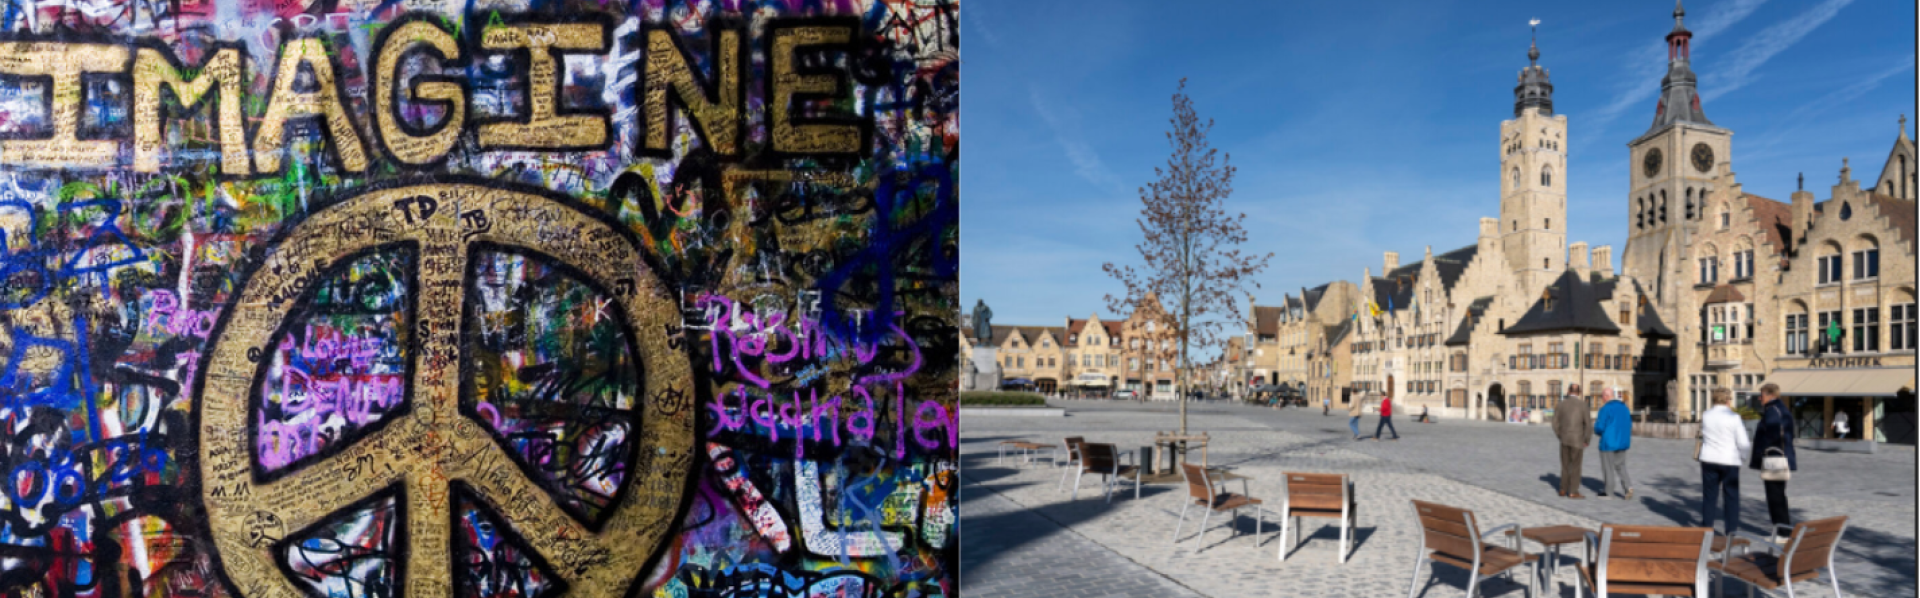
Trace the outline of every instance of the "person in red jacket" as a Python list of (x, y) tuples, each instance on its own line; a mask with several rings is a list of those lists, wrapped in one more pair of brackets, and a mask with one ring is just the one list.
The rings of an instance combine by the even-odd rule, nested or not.
[(1392, 399), (1390, 395), (1382, 397), (1379, 407), (1379, 422), (1376, 426), (1375, 441), (1381, 440), (1380, 432), (1382, 428), (1392, 432), (1394, 435), (1391, 440), (1398, 440), (1398, 435), (1397, 430), (1393, 425), (1391, 420), (1392, 412)]

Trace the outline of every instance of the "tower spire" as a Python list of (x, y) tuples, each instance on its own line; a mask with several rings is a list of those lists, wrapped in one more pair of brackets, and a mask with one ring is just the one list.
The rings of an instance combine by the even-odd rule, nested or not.
[(1685, 10), (1680, 0), (1676, 0), (1676, 6), (1673, 13), (1675, 24), (1673, 29), (1665, 38), (1669, 47), (1669, 71), (1663, 79), (1660, 99), (1656, 107), (1656, 117), (1648, 132), (1661, 130), (1675, 123), (1684, 122), (1713, 126), (1704, 114), (1697, 88), (1697, 79), (1690, 67), (1690, 41), (1693, 34), (1684, 25)]
[(1515, 117), (1520, 116), (1527, 107), (1538, 108), (1542, 115), (1552, 115), (1552, 87), (1547, 69), (1537, 64), (1540, 54), (1537, 44), (1537, 27), (1541, 22), (1538, 18), (1529, 20), (1533, 33), (1528, 54), (1530, 65), (1521, 70), (1518, 77), (1518, 84), (1515, 89)]

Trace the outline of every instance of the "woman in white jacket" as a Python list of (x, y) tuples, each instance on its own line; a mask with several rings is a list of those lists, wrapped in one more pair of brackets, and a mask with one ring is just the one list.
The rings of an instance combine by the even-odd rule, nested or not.
[(1717, 517), (1723, 521), (1723, 533), (1731, 538), (1739, 529), (1739, 482), (1741, 467), (1751, 449), (1750, 440), (1740, 415), (1731, 409), (1732, 393), (1724, 388), (1715, 388), (1711, 394), (1712, 407), (1702, 416), (1701, 426), (1702, 444), (1699, 456), (1703, 482), (1703, 527), (1712, 528)]

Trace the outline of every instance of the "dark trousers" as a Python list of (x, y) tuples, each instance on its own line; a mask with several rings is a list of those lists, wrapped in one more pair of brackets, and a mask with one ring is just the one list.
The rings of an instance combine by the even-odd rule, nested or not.
[(1763, 481), (1763, 484), (1771, 522), (1775, 529), (1775, 535), (1786, 536), (1791, 534), (1793, 525), (1790, 516), (1788, 499), (1786, 493), (1787, 481)]
[(1574, 446), (1569, 446), (1562, 444), (1560, 448), (1561, 472), (1560, 493), (1564, 495), (1578, 494), (1581, 488), (1582, 468), (1584, 457), (1584, 447)]
[(1379, 419), (1376, 429), (1375, 438), (1378, 439), (1381, 437), (1380, 432), (1383, 428), (1389, 431), (1393, 432), (1393, 438), (1398, 439), (1398, 434), (1392, 423), (1391, 416), (1382, 415)]
[(1739, 466), (1701, 463), (1703, 485), (1702, 526), (1712, 528), (1717, 518), (1723, 522), (1723, 534), (1730, 536), (1738, 531), (1740, 523), (1739, 491), (1740, 471)]

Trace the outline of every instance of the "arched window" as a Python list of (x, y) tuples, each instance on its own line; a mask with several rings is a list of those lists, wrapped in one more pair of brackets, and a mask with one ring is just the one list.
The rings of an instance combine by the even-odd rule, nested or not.
[(1662, 224), (1668, 221), (1667, 208), (1667, 196), (1666, 191), (1662, 190), (1660, 193), (1659, 208), (1659, 220)]
[(1513, 168), (1511, 175), (1511, 184), (1514, 189), (1518, 189), (1521, 185), (1521, 171), (1517, 168)]
[(1695, 217), (1693, 191), (1690, 187), (1686, 192), (1685, 205), (1685, 218), (1692, 221)]
[(1899, 156), (1900, 174), (1900, 186), (1898, 198), (1909, 198), (1908, 194), (1908, 161), (1905, 155)]
[(1850, 202), (1843, 202), (1843, 204), (1840, 213), (1840, 217), (1842, 221), (1850, 220), (1852, 213)]
[(1637, 207), (1635, 215), (1635, 225), (1637, 229), (1644, 229), (1645, 223), (1646, 202), (1644, 198), (1637, 198)]
[(1552, 187), (1552, 169), (1550, 165), (1543, 167), (1541, 175), (1541, 185), (1544, 187)]

